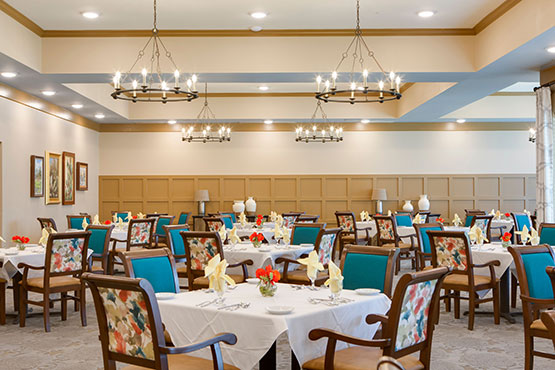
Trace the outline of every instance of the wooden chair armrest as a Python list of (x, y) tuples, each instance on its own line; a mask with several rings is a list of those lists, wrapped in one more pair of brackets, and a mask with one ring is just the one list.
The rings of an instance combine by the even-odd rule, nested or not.
[(164, 354), (180, 354), (189, 353), (210, 346), (217, 345), (221, 342), (231, 345), (236, 344), (237, 338), (234, 334), (230, 333), (222, 333), (215, 336), (204, 341), (191, 344), (187, 346), (179, 347), (160, 347), (160, 352)]
[(500, 266), (500, 261), (498, 260), (493, 260), (483, 264), (474, 264), (473, 263), (472, 268), (481, 268), (491, 266)]
[(110, 241), (121, 242), (125, 242), (128, 240), (124, 239), (120, 239), (111, 237), (110, 240)]
[(528, 303), (530, 303), (541, 306), (543, 308), (555, 307), (555, 300), (551, 299), (540, 299), (527, 296), (526, 296), (522, 294), (520, 296), (522, 301)]
[[(391, 343), (391, 339), (379, 339), (371, 340), (363, 339), (347, 335), (334, 331), (327, 329), (314, 329), (309, 332), (309, 339), (314, 341), (326, 337), (335, 342), (338, 340), (348, 343), (353, 344), (360, 346), (375, 347), (383, 348), (387, 346)], [(326, 353), (330, 350), (329, 341), (328, 346)], [(333, 350), (335, 353), (335, 345), (333, 345)]]
[(366, 318), (366, 323), (370, 325), (380, 322), (382, 325), (386, 325), (387, 324), (389, 319), (388, 316), (379, 314), (369, 314)]
[(16, 266), (20, 269), (23, 268), (26, 270), (28, 269), (37, 270), (44, 270), (45, 268), (45, 266), (36, 266), (28, 265), (27, 263), (21, 262)]
[(280, 257), (275, 260), (275, 264), (286, 263), (284, 262), (290, 263), (301, 264), (296, 260), (291, 259), (284, 257)]
[(242, 271), (244, 280), (248, 279), (249, 277), (247, 266), (248, 265), (253, 265), (253, 261), (249, 259), (248, 259), (235, 264), (228, 265), (228, 267), (232, 268), (235, 267), (242, 267)]

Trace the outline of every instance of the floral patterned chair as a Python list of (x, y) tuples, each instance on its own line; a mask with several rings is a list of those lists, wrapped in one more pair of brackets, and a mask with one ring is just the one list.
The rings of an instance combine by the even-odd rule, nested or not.
[[(314, 341), (323, 338), (328, 338), (325, 356), (311, 360), (303, 364), (302, 368), (308, 370), (349, 369), (349, 370), (376, 369), (382, 355), (393, 357), (406, 369), (429, 369), (435, 318), (438, 314), (440, 288), (449, 268), (442, 267), (414, 273), (408, 273), (401, 277), (396, 287), (388, 316), (371, 314), (366, 317), (366, 323), (370, 325), (378, 323), (382, 324), (382, 334), (380, 339), (363, 339), (345, 335), (329, 329), (314, 329), (309, 334), (309, 339)], [(337, 340), (356, 345), (339, 351), (335, 351)], [(420, 352), (419, 357), (411, 356), (416, 352)]]
[[(122, 265), (121, 261), (117, 255), (119, 252), (132, 250), (130, 248), (149, 248), (151, 247), (156, 219), (152, 218), (147, 218), (145, 219), (133, 219), (129, 221), (127, 238), (124, 241), (123, 239), (111, 238), (112, 244), (112, 248), (110, 252), (109, 262), (109, 273), (111, 276), (114, 272), (114, 265)], [(125, 248), (117, 248), (117, 243), (125, 243)]]
[(296, 212), (292, 212), (288, 213), (284, 213), (282, 214), (283, 220), (283, 227), (292, 227), (297, 221), (297, 219), (304, 213)]
[[(164, 332), (158, 305), (152, 285), (145, 279), (136, 279), (124, 277), (114, 277), (85, 273), (82, 280), (89, 286), (94, 300), (98, 323), (104, 364), (104, 369), (116, 369), (116, 362), (128, 363), (134, 365), (123, 368), (129, 370), (148, 368), (160, 369), (239, 370), (235, 367), (223, 363), (220, 343), (234, 345), (237, 340), (236, 335), (228, 333), (220, 334), (200, 342), (181, 347), (168, 347), (165, 343)], [(185, 354), (206, 347), (211, 347), (212, 359), (203, 359)]]
[(58, 231), (55, 220), (52, 218), (42, 218), (40, 217), (36, 219), (39, 221), (41, 228), (41, 232), (43, 228), (51, 229), (57, 231)]
[(205, 230), (207, 231), (214, 232), (218, 232), (225, 224), (222, 218), (218, 216), (219, 217), (205, 217), (203, 218), (205, 225)]
[[(327, 229), (322, 228), (318, 233), (316, 240), (314, 244), (314, 249), (318, 255), (320, 263), (322, 263), (326, 270), (328, 264), (332, 259), (339, 233), (341, 232), (341, 228)], [(289, 271), (289, 265), (294, 264), (299, 265), (299, 261), (284, 257), (279, 257), (275, 262), (276, 265), (283, 263), (283, 273), (282, 271), (280, 282), (299, 285), (311, 285), (311, 282), (307, 275), (306, 268), (304, 265), (297, 269)], [(315, 285), (318, 286), (322, 285), (328, 278), (328, 271), (323, 271), (318, 273), (318, 277), (315, 281)], [(296, 225), (296, 227), (305, 227), (305, 225)], [(312, 226), (315, 224), (310, 224), (308, 225)], [(306, 258), (306, 255), (301, 256)]]
[[(88, 246), (91, 233), (88, 231), (51, 234), (48, 240), (45, 253), (45, 265), (39, 267), (21, 263), (17, 264), (19, 269), (24, 269), (20, 287), (20, 293), (19, 312), (27, 312), (27, 304), (42, 306), (45, 332), (50, 332), (50, 303), (60, 301), (62, 321), (67, 320), (67, 300), (79, 301), (80, 305), (81, 321), (83, 326), (87, 326), (86, 321), (85, 287), (80, 279), (82, 273), (86, 270)], [(44, 272), (42, 277), (28, 278), (29, 270), (40, 270)], [(28, 292), (42, 294), (42, 301), (33, 301), (28, 298)], [(25, 327), (26, 315), (19, 315), (20, 327)], [(52, 299), (51, 294), (60, 293), (62, 298)], [(77, 291), (79, 295), (71, 296), (67, 294), (73, 291)]]
[[(494, 321), (497, 326), (500, 322), (500, 298), (499, 294), (500, 286), (499, 281), (496, 277), (494, 267), (501, 265), (497, 259), (480, 265), (473, 264), (469, 241), (467, 233), (463, 231), (437, 231), (429, 230), (427, 233), (431, 242), (432, 262), (433, 267), (443, 266), (452, 268), (452, 272), (444, 281), (443, 288), (446, 292), (445, 299), (454, 299), (454, 315), (456, 319), (460, 319), (460, 299), (469, 300), (468, 330), (473, 330), (476, 305), (487, 302), (493, 302), (494, 316)], [(474, 269), (489, 267), (489, 275), (474, 275)], [(478, 292), (492, 289), (492, 297), (486, 298), (479, 298)], [(468, 292), (468, 297), (461, 296), (459, 292)]]
[(492, 232), (491, 234), (492, 226), (492, 221), (494, 216), (490, 215), (475, 215), (472, 219), (470, 227), (476, 226), (480, 228), (486, 235), (487, 238), (491, 243), (492, 239)]
[(415, 243), (414, 239), (416, 234), (407, 235), (406, 237), (410, 237), (410, 244), (403, 242), (397, 231), (397, 225), (395, 216), (374, 215), (374, 219), (376, 224), (377, 234), (376, 233), (378, 247), (379, 246), (386, 248), (395, 248), (400, 250), (399, 257), (396, 263), (396, 274), (400, 269), (400, 261), (403, 259), (411, 260), (412, 268), (416, 269), (417, 264), (416, 261), (417, 257)]
[(365, 229), (366, 231), (366, 238), (360, 238), (358, 234), (361, 230), (357, 228), (356, 220), (355, 216), (353, 212), (341, 212), (337, 211), (335, 214), (337, 222), (337, 226), (341, 229), (338, 256), (341, 257), (342, 255), (344, 246), (348, 244), (363, 245), (368, 245), (371, 240), (370, 232), (369, 228)]
[[(219, 253), (221, 260), (225, 259), (222, 243), (218, 232), (195, 232), (181, 231), (180, 234), (182, 237), (186, 255), (187, 270), (188, 286), (189, 290), (193, 290), (206, 288), (210, 285), (208, 279), (204, 277), (204, 269), (210, 259)], [(235, 264), (229, 264), (228, 268), (242, 267), (242, 275), (230, 274), (228, 275), (237, 283), (245, 282), (248, 277), (247, 265), (253, 265), (253, 261), (249, 259)]]

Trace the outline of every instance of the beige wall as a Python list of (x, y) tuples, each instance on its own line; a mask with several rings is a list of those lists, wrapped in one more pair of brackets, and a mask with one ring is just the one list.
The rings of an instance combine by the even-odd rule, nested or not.
[[(53, 217), (63, 231), (67, 225), (65, 215), (83, 212), (96, 213), (98, 208), (98, 172), (99, 164), (98, 133), (56, 117), (5, 99), (0, 99), (0, 142), (2, 142), (2, 209), (3, 213), (2, 234), (5, 240), (16, 234), (30, 236), (32, 242), (36, 242), (41, 233), (36, 217)], [(76, 204), (71, 206), (58, 204), (45, 205), (45, 198), (30, 198), (30, 155), (44, 156), (46, 150), (58, 153), (66, 151), (75, 153), (76, 161), (89, 163), (89, 191), (76, 191)]]

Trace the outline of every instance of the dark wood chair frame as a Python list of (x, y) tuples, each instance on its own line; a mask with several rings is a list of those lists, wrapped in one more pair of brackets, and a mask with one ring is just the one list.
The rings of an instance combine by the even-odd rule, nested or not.
[(89, 225), (92, 223), (92, 218), (91, 216), (87, 214), (88, 215), (66, 215), (68, 227), (68, 229), (72, 229), (71, 224), (71, 220), (74, 219), (81, 219), (86, 218)]
[[(340, 240), (338, 254), (341, 258), (343, 251), (345, 244), (367, 245), (371, 242), (372, 238), (370, 234), (371, 227), (361, 228), (360, 229), (357, 227), (355, 213), (348, 211), (336, 211), (335, 214), (337, 226), (342, 229), (339, 237)], [(352, 217), (353, 223), (354, 231), (349, 231), (343, 230), (341, 226), (339, 217), (346, 216)], [(366, 238), (361, 240), (358, 236), (358, 231), (361, 231), (364, 230), (366, 234)], [(334, 260), (335, 258), (335, 251), (334, 253)], [(354, 242), (349, 242), (352, 240)]]
[[(422, 224), (412, 224), (416, 232), (416, 237), (418, 245), (418, 249), (416, 249), (417, 261), (416, 267), (417, 271), (423, 270), (426, 266), (426, 261), (432, 262), (432, 253), (424, 253), (423, 248), (423, 242), (421, 233), (419, 229), (425, 228), (440, 227), (442, 232), (444, 229), (444, 225), (440, 223), (426, 223)], [(431, 241), (430, 244), (431, 247)]]
[[(443, 288), (446, 292), (442, 299), (454, 299), (454, 315), (456, 319), (460, 319), (460, 300), (469, 300), (468, 329), (473, 331), (475, 316), (475, 309), (480, 304), (488, 302), (493, 302), (494, 316), (494, 322), (497, 326), (500, 322), (500, 282), (496, 277), (494, 267), (500, 265), (500, 261), (493, 260), (486, 263), (477, 265), (472, 262), (472, 254), (468, 237), (465, 231), (427, 231), (430, 240), (432, 255), (432, 267), (438, 267), (438, 257), (434, 237), (448, 237), (462, 239), (465, 245), (467, 268), (466, 270), (452, 269), (454, 270), (450, 273), (454, 275), (458, 274), (467, 276), (467, 284), (450, 284), (445, 282)], [(474, 272), (474, 268), (484, 268), (489, 267), (490, 277), (490, 283), (475, 285)], [(488, 290), (492, 289), (492, 297), (488, 298), (479, 298), (477, 292), (483, 290)], [(459, 292), (468, 292), (468, 297), (461, 296)]]
[[(86, 295), (85, 286), (82, 282), (77, 286), (50, 287), (50, 278), (65, 276), (72, 276), (80, 280), (82, 273), (86, 271), (87, 265), (88, 244), (91, 232), (87, 231), (82, 231), (78, 232), (71, 232), (52, 234), (49, 237), (45, 251), (45, 262), (44, 266), (32, 266), (25, 263), (19, 263), (17, 268), (24, 269), (22, 279), (20, 284), (19, 305), (19, 313), (26, 313), (28, 304), (36, 305), (43, 307), (43, 313), (44, 327), (46, 332), (50, 332), (50, 307), (55, 302), (61, 302), (61, 313), (62, 321), (67, 320), (67, 301), (72, 300), (80, 303), (80, 310), (82, 327), (87, 325), (86, 316)], [(80, 268), (72, 271), (56, 272), (51, 272), (52, 245), (54, 240), (67, 239), (71, 238), (83, 238), (84, 242), (82, 254), (82, 262)], [(40, 270), (44, 271), (43, 282), (43, 289), (39, 288), (31, 287), (27, 285), (29, 270)], [(36, 301), (28, 299), (28, 292), (32, 292), (42, 294), (42, 301)], [(26, 318), (26, 314), (19, 314), (19, 321), (20, 327), (25, 327)], [(62, 297), (54, 299), (49, 296), (53, 293), (60, 293)], [(71, 291), (76, 291), (80, 294), (72, 296), (67, 294)]]
[(167, 213), (148, 213), (144, 216), (147, 218), (157, 218), (161, 216), (166, 216), (169, 214)]
[[(5, 325), (6, 323), (6, 287), (7, 281), (3, 279), (0, 279), (0, 325)], [(2, 267), (2, 263), (0, 263), (0, 267)]]
[[(400, 249), (400, 243), (402, 243), (402, 238), (410, 238), (410, 248), (406, 249), (400, 251), (396, 264), (396, 274), (400, 269), (400, 264), (401, 260), (411, 260), (413, 270), (417, 268), (417, 255), (416, 251), (415, 240), (416, 234), (412, 234), (400, 237), (397, 230), (397, 224), (396, 220), (395, 215), (387, 216), (379, 215), (375, 215), (374, 219), (376, 227), (376, 234), (377, 242), (378, 246), (382, 246), (386, 244), (394, 244), (396, 249)], [(394, 235), (394, 239), (385, 239), (381, 237), (380, 230), (378, 222), (381, 219), (390, 219), (393, 225), (392, 227)], [(414, 251), (414, 255), (410, 256), (412, 251)]]
[[(437, 213), (430, 213), (426, 215), (425, 222), (428, 223), (435, 223), (437, 219), (441, 217), (441, 214)], [(429, 220), (432, 218), (434, 218), (433, 220)]]
[[(100, 230), (107, 229), (103, 253), (99, 255), (94, 253), (91, 256), (88, 261), (88, 267), (87, 271), (90, 272), (100, 274), (108, 274), (109, 258), (110, 245), (111, 237), (111, 233), (115, 227), (114, 223), (109, 225), (88, 225), (86, 231), (98, 229)], [(93, 271), (93, 267), (92, 265), (94, 261), (100, 261), (102, 266), (102, 270)]]
[[(168, 355), (183, 354), (190, 353), (205, 347), (210, 347), (215, 370), (224, 370), (224, 365), (220, 346), (220, 342), (232, 345), (236, 343), (237, 339), (235, 335), (229, 333), (219, 334), (207, 340), (180, 347), (169, 347), (165, 346), (164, 331), (159, 309), (153, 288), (147, 280), (96, 275), (85, 273), (82, 280), (89, 286), (94, 299), (99, 329), (99, 337), (102, 349), (104, 368), (108, 370), (116, 370), (116, 362), (122, 362), (153, 369), (168, 370)], [(145, 300), (154, 348), (155, 360), (144, 359), (109, 351), (109, 342), (107, 318), (106, 312), (97, 287), (102, 287), (141, 292)]]
[(293, 224), (297, 222), (297, 220), (300, 216), (304, 214), (304, 212), (290, 212), (286, 213), (283, 213), (282, 216), (283, 218), (288, 217), (295, 217), (295, 219), (289, 224)]
[[(293, 225), (290, 239), (293, 241), (295, 232), (297, 229), (306, 228), (311, 228), (318, 227), (321, 229), (319, 230), (325, 229), (326, 225), (326, 223), (295, 223)], [(319, 241), (318, 236), (320, 235), (318, 234), (316, 239), (315, 242)]]
[[(117, 246), (117, 242), (126, 243), (125, 251), (129, 251), (132, 247), (135, 248), (150, 248), (152, 244), (153, 234), (154, 236), (155, 218), (148, 218), (144, 219), (133, 219), (129, 221), (128, 227), (127, 238), (124, 240), (111, 237), (110, 241), (112, 242), (112, 247), (109, 254), (109, 274), (112, 275), (114, 274), (114, 265), (122, 265), (122, 263), (114, 260), (118, 253), (122, 251), (121, 249), (118, 250)], [(135, 223), (150, 223), (150, 236), (148, 240), (143, 243), (131, 245), (130, 242), (131, 238), (132, 228)]]
[[(204, 270), (193, 270), (191, 264), (191, 251), (188, 238), (213, 238), (217, 240), (217, 252), (220, 256), (221, 260), (225, 259), (223, 251), (223, 245), (219, 233), (217, 232), (181, 231), (180, 233), (183, 238), (186, 254), (187, 276), (189, 290), (194, 290), (194, 281), (196, 278), (204, 276)], [(243, 281), (246, 281), (249, 277), (247, 266), (253, 265), (253, 261), (249, 259), (237, 263), (228, 265), (228, 268), (242, 267)]]
[[(334, 365), (336, 342), (340, 341), (359, 346), (382, 348), (383, 355), (392, 357), (396, 359), (420, 351), (419, 359), (426, 369), (430, 368), (431, 349), (435, 322), (434, 318), (438, 315), (439, 307), (439, 297), (442, 283), (450, 269), (443, 267), (423, 271), (404, 274), (398, 282), (394, 293), (390, 310), (388, 315), (369, 314), (365, 319), (366, 323), (370, 325), (378, 323), (382, 324), (382, 338), (369, 340), (350, 336), (327, 329), (314, 329), (309, 332), (309, 339), (314, 341), (323, 338), (328, 338), (325, 356), (324, 370), (334, 370)], [(395, 348), (395, 340), (397, 333), (403, 301), (407, 288), (411, 285), (426, 281), (438, 279), (430, 304), (430, 310), (427, 325), (427, 336), (425, 340), (417, 344), (402, 349), (398, 351)]]
[(217, 216), (209, 217), (204, 217), (203, 220), (205, 224), (205, 227), (206, 231), (210, 231), (209, 227), (209, 223), (213, 222), (217, 222), (221, 223), (222, 226), (225, 226), (225, 224), (221, 216), (218, 214)]
[(530, 328), (533, 321), (539, 318), (541, 309), (551, 309), (555, 307), (555, 300), (545, 299), (539, 299), (530, 297), (529, 287), (526, 273), (523, 261), (521, 256), (525, 254), (542, 253), (549, 253), (555, 261), (555, 256), (550, 246), (546, 245), (537, 246), (509, 247), (508, 249), (513, 258), (516, 269), (520, 287), (520, 296), (522, 303), (524, 327), (525, 357), (525, 369), (529, 370), (533, 369), (533, 364), (534, 356), (538, 356), (555, 360), (555, 354), (538, 351), (534, 349), (534, 337), (551, 339), (548, 331)]
[(385, 271), (384, 288), (383, 293), (391, 298), (392, 289), (395, 270), (395, 264), (399, 253), (399, 249), (394, 249), (384, 248), (373, 246), (368, 246), (346, 245), (343, 251), (343, 254), (341, 259), (340, 268), (343, 273), (344, 267), (345, 259), (348, 253), (366, 254), (377, 255), (384, 255), (388, 257), (386, 272)]
[(43, 228), (51, 227), (56, 231), (58, 231), (55, 220), (52, 218), (46, 218), (38, 217), (37, 219), (40, 224), (41, 228), (41, 232)]
[(546, 311), (541, 313), (540, 317), (542, 322), (546, 327), (547, 328), (553, 342), (554, 350), (555, 348), (555, 311)]
[[(172, 225), (174, 221), (175, 217), (176, 216), (170, 215), (158, 215), (158, 217), (156, 217), (156, 221), (154, 225), (154, 230), (153, 234), (154, 242), (154, 247), (157, 248), (159, 247), (159, 243), (164, 243), (167, 247), (167, 243), (166, 234), (156, 234), (157, 225), (160, 219), (168, 219), (170, 220), (168, 225)], [(147, 218), (149, 218), (148, 215)]]
[(555, 298), (555, 266), (549, 266), (546, 268), (546, 272), (550, 278), (552, 285), (554, 296)]
[[(520, 235), (515, 234), (516, 231), (520, 231), (523, 229), (522, 228), (519, 224), (516, 216), (522, 216), (522, 215), (526, 216), (528, 215), (523, 212), (511, 212), (511, 217), (513, 221), (514, 226), (513, 231), (513, 244), (523, 245), (522, 244), (524, 243), (522, 243)], [(532, 221), (530, 217), (529, 216), (530, 221), (530, 225), (533, 227)], [(538, 234), (539, 236), (539, 231)]]
[(320, 216), (318, 215), (303, 215), (305, 214), (301, 215), (297, 218), (297, 223), (317, 223), (319, 219)]

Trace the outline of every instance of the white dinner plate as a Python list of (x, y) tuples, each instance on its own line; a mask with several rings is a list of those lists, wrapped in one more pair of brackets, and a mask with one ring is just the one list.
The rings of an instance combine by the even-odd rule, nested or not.
[(17, 251), (7, 251), (3, 254), (9, 256), (14, 255), (18, 255), (19, 252)]
[(301, 242), (300, 247), (309, 247), (313, 248), (314, 246), (313, 244), (307, 243), (302, 243)]
[(155, 293), (157, 300), (167, 300), (174, 299), (176, 294), (175, 293), (165, 292), (158, 292), (160, 293)]
[(302, 247), (299, 245), (289, 245), (288, 247), (291, 249), (298, 249)]
[(267, 306), (266, 309), (268, 313), (276, 315), (283, 315), (291, 313), (294, 309), (294, 307), (290, 306)]
[(271, 250), (271, 248), (267, 247), (262, 247), (257, 249), (259, 250), (257, 251), (262, 252), (270, 252)]
[(355, 289), (355, 292), (360, 295), (365, 295), (367, 296), (380, 294), (382, 292), (378, 289), (368, 288), (358, 288), (360, 289)]
[(255, 278), (248, 278), (247, 280), (246, 278), (246, 282), (249, 284), (253, 284), (254, 285), (258, 284), (259, 279)]

